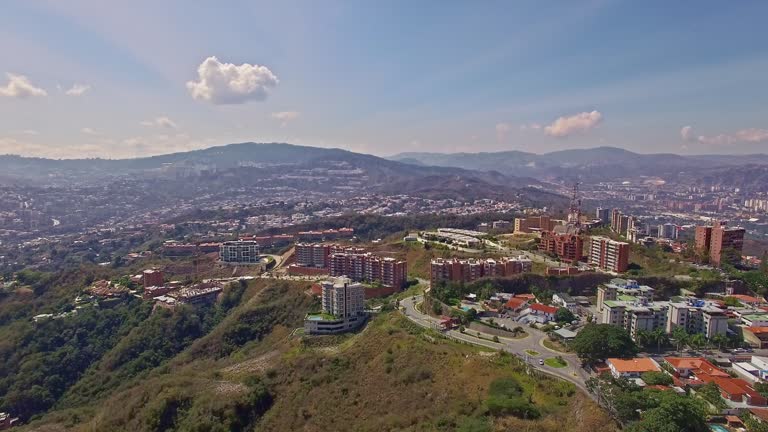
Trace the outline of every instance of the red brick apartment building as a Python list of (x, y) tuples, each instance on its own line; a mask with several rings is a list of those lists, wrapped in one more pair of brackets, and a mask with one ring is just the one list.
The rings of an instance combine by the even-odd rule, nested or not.
[(615, 241), (607, 237), (599, 236), (591, 237), (589, 257), (589, 263), (603, 270), (609, 271), (617, 273), (622, 273), (627, 271), (629, 262), (630, 247), (629, 243), (623, 242)]
[(509, 258), (496, 259), (458, 259), (457, 258), (449, 259), (438, 258), (431, 261), (431, 270), (430, 277), (433, 284), (443, 281), (461, 282), (468, 283), (484, 277), (503, 277), (531, 271), (532, 265), (531, 261), (525, 257)]
[(407, 262), (389, 257), (382, 257), (369, 253), (360, 253), (360, 248), (351, 248), (342, 252), (332, 253), (329, 258), (329, 273), (331, 277), (346, 276), (355, 281), (365, 281), (373, 283), (377, 282), (384, 286), (399, 288), (404, 287), (407, 281)]
[(571, 233), (558, 234), (552, 231), (544, 231), (541, 235), (539, 250), (556, 256), (562, 260), (568, 262), (575, 262), (579, 260), (583, 257), (583, 239), (579, 234)]
[(722, 264), (724, 251), (732, 250), (740, 256), (743, 248), (745, 229), (740, 227), (727, 227), (725, 222), (715, 221), (713, 226), (697, 226), (695, 232), (695, 244), (697, 253), (708, 256), (711, 265), (718, 266)]

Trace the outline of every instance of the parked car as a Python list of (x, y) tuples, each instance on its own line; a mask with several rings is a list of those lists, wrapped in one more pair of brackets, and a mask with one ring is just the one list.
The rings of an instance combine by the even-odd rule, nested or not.
[(539, 363), (540, 365), (544, 365), (544, 361), (543, 359), (539, 359)]

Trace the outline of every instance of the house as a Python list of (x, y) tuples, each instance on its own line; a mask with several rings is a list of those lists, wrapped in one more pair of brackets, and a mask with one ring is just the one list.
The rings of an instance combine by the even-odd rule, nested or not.
[(577, 303), (575, 299), (569, 295), (565, 293), (555, 293), (552, 298), (552, 303), (559, 306), (564, 307), (570, 310), (571, 312), (575, 312), (577, 308)]
[(754, 326), (750, 327), (742, 327), (742, 334), (745, 342), (747, 342), (751, 347), (760, 349), (768, 347), (768, 327), (763, 327)]
[(729, 377), (729, 374), (721, 370), (707, 360), (701, 357), (665, 357), (664, 360), (668, 364), (674, 369), (674, 374), (676, 377), (687, 378), (704, 374), (723, 377)]
[(639, 358), (625, 359), (612, 358), (605, 360), (612, 374), (616, 378), (624, 377), (625, 378), (639, 378), (644, 372), (657, 372), (661, 370), (657, 362), (650, 358)]
[(525, 309), (528, 305), (528, 301), (522, 298), (512, 297), (504, 304), (504, 308), (509, 312), (518, 313)]
[(768, 423), (768, 409), (764, 408), (750, 408), (749, 413), (752, 418), (759, 423)]
[(733, 294), (728, 296), (736, 299), (743, 304), (749, 306), (756, 307), (761, 305), (765, 305), (766, 303), (765, 299), (757, 297), (741, 294)]
[(533, 321), (544, 324), (551, 321), (555, 321), (555, 315), (558, 309), (557, 307), (545, 305), (540, 303), (533, 303), (527, 310), (528, 314), (532, 319)]
[(453, 317), (445, 316), (441, 316), (440, 320), (440, 324), (441, 328), (445, 330), (449, 330), (455, 328), (459, 323), (458, 319), (457, 319)]

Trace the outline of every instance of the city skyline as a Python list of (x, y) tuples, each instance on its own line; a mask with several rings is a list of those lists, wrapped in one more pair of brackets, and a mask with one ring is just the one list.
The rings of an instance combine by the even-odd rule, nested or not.
[(238, 2), (215, 8), (183, 3), (108, 5), (87, 1), (68, 3), (11, 1), (4, 4), (0, 45), (7, 56), (0, 65), (0, 153), (60, 158), (97, 157), (117, 158), (149, 156), (240, 142), (277, 142), (339, 148), (385, 156), (405, 151), (462, 152), (517, 150), (538, 153), (564, 149), (614, 146), (641, 153), (730, 154), (766, 152), (768, 140), (765, 32), (760, 21), (768, 6), (760, 2), (742, 2), (725, 7), (714, 2), (697, 2), (697, 8), (658, 2), (637, 3), (602, 1), (540, 5), (533, 2), (468, 4), (458, 3), (388, 4), (328, 2), (319, 9), (308, 3), (273, 5)]

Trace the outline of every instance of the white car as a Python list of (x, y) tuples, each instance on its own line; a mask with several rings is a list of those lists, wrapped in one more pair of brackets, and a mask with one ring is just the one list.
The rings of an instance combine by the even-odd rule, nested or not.
[(539, 363), (540, 365), (544, 365), (544, 361), (543, 359), (539, 359)]

